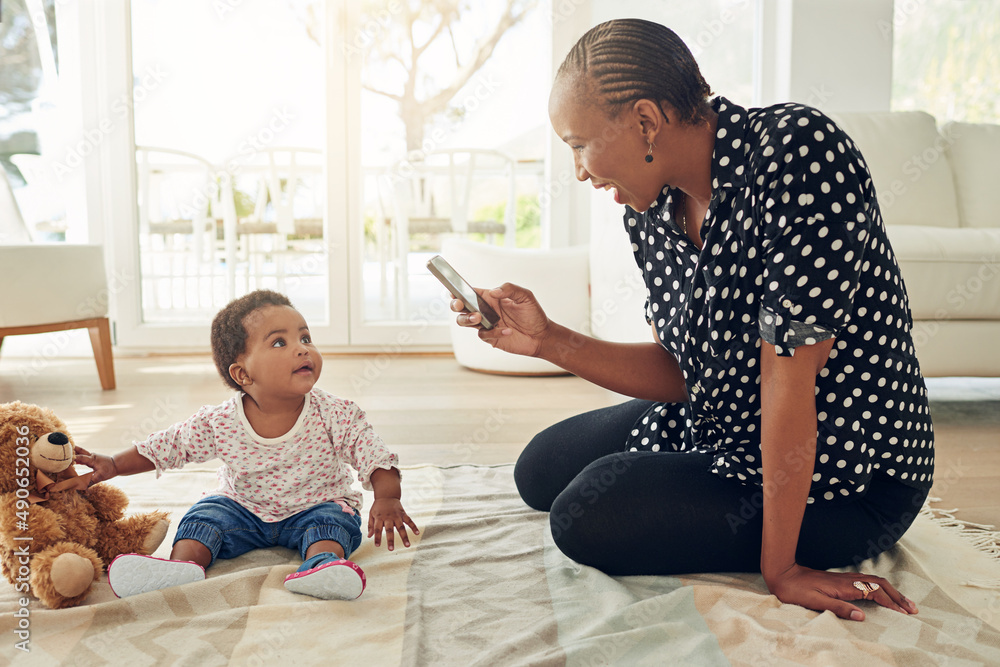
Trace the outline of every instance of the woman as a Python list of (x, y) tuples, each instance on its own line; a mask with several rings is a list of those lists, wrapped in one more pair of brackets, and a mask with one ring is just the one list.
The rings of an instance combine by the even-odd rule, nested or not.
[[(884, 228), (868, 169), (853, 142), (818, 110), (791, 104), (747, 110), (712, 94), (685, 44), (666, 27), (640, 20), (618, 20), (594, 27), (574, 46), (556, 76), (548, 107), (553, 128), (573, 151), (577, 179), (614, 192), (649, 292), (646, 313), (654, 338), (649, 344), (618, 344), (582, 336), (548, 320), (529, 290), (509, 284), (481, 294), (502, 316), (499, 326), (478, 332), (481, 339), (508, 352), (545, 358), (581, 377), (637, 400), (574, 417), (542, 432), (529, 443), (514, 469), (518, 489), (528, 506), (548, 512), (557, 546), (569, 557), (612, 574), (671, 574), (718, 571), (760, 571), (770, 591), (782, 601), (860, 621), (865, 613), (853, 601), (865, 599), (906, 614), (918, 608), (881, 577), (824, 570), (857, 564), (889, 548), (911, 524), (933, 483), (933, 435), (925, 387), (914, 352), (907, 296)], [(461, 312), (458, 323), (476, 327), (480, 315)]]
[[(651, 344), (619, 344), (588, 338), (548, 320), (529, 290), (510, 284), (481, 293), (502, 317), (498, 327), (478, 332), (481, 339), (508, 352), (545, 358), (579, 376), (637, 400), (573, 417), (542, 432), (527, 445), (514, 470), (517, 487), (528, 506), (549, 512), (553, 536), (565, 555), (611, 574), (672, 574), (719, 571), (761, 572), (770, 591), (783, 601), (861, 621), (865, 614), (853, 601), (865, 599), (906, 614), (918, 608), (881, 577), (824, 570), (857, 564), (889, 548), (910, 526), (931, 487), (934, 463), (933, 434), (925, 386), (914, 352), (908, 303), (865, 162), (851, 140), (818, 110), (792, 104), (747, 110), (712, 94), (685, 44), (668, 28), (642, 20), (620, 20), (598, 25), (580, 39), (558, 71), (548, 106), (552, 126), (573, 151), (577, 179), (614, 192), (615, 201), (625, 206), (625, 226), (648, 289), (646, 315), (654, 333)], [(478, 326), (480, 315), (459, 312), (460, 325)]]

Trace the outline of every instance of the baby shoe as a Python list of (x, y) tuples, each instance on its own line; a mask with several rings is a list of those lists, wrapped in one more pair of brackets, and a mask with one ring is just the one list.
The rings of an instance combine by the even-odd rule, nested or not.
[(284, 579), (285, 588), (292, 592), (324, 599), (351, 600), (358, 598), (364, 590), (366, 585), (365, 574), (359, 566), (352, 562), (338, 557), (332, 553), (326, 552), (314, 556), (306, 560), (297, 571)]
[(189, 561), (167, 560), (133, 553), (121, 555), (114, 559), (108, 568), (108, 580), (114, 594), (121, 598), (206, 579), (204, 567)]

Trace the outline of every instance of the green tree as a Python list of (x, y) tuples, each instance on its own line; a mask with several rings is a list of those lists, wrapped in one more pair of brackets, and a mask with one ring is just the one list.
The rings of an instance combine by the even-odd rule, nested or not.
[[(30, 111), (32, 102), (36, 96), (41, 82), (42, 72), (35, 29), (24, 0), (7, 0), (0, 4), (0, 121), (7, 117)], [(45, 0), (44, 5), (49, 32), (48, 38), (52, 40), (52, 48), (55, 53), (56, 36), (55, 31), (55, 0)]]
[[(527, 195), (522, 195), (517, 198), (515, 211), (516, 237), (516, 247), (523, 248), (537, 248), (541, 246), (541, 213), (537, 196)], [(473, 220), (492, 220), (503, 221), (505, 217), (507, 201), (502, 201), (495, 204), (482, 207), (475, 212)], [(469, 235), (478, 240), (485, 240), (484, 235)]]

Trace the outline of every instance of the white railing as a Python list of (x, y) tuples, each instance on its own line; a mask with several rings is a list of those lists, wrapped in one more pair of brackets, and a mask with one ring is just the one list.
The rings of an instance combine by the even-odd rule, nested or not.
[[(324, 168), (322, 151), (302, 148), (275, 148), (260, 151), (255, 161), (236, 160), (224, 163), (238, 167), (228, 171), (195, 154), (166, 148), (143, 146), (137, 148), (140, 254), (145, 319), (167, 321), (190, 317), (192, 310), (209, 315), (237, 295), (271, 281), (279, 291), (285, 291), (287, 280), (326, 275), (328, 250), (323, 239), (330, 237), (323, 218)], [(408, 262), (412, 232), (503, 234), (507, 245), (514, 246), (517, 176), (543, 177), (540, 163), (522, 164), (493, 151), (463, 151), (439, 153), (416, 168), (363, 168), (363, 176), (375, 217), (375, 235), (379, 282), (378, 295), (382, 315), (404, 319), (410, 296)], [(470, 218), (472, 180), (491, 177), (504, 183), (501, 196), (507, 203), (504, 219), (489, 224)], [(236, 196), (253, 198), (253, 210), (242, 216), (237, 214)], [(444, 182), (440, 191), (432, 191), (432, 179)], [(392, 289), (392, 314), (384, 310)]]

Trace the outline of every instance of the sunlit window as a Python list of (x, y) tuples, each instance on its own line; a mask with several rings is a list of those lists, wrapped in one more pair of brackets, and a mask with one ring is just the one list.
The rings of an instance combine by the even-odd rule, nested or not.
[(364, 175), (363, 204), (365, 321), (448, 318), (447, 311), (428, 311), (428, 304), (440, 301), (441, 288), (424, 266), (428, 258), (440, 251), (443, 238), (458, 237), (510, 247), (538, 248), (542, 239), (539, 194), (543, 182), (545, 147), (549, 130), (546, 106), (551, 75), (548, 50), (552, 27), (548, 2), (541, 0), (500, 0), (489, 2), (399, 0), (365, 3), (357, 29), (348, 39), (349, 55), (361, 61), (361, 161)]
[(328, 244), (325, 240), (323, 192), (325, 117), (322, 2), (302, 0), (275, 3), (131, 0), (134, 128), (136, 147), (139, 258), (142, 283), (142, 321), (149, 323), (204, 323), (227, 301), (254, 289), (273, 289), (287, 294), (312, 323), (326, 320)]
[(724, 96), (742, 106), (751, 106), (753, 102), (754, 78), (754, 34), (756, 23), (757, 2), (753, 0), (706, 0), (699, 2), (684, 0), (622, 0), (618, 2), (599, 3), (593, 13), (593, 24), (612, 19), (634, 17), (656, 22), (666, 26), (678, 34), (692, 52), (703, 75), (715, 94)]
[(82, 167), (82, 157), (67, 150), (66, 124), (61, 116), (55, 0), (4, 0), (0, 17), (0, 243), (66, 240), (67, 223), (64, 192), (67, 176)]
[(980, 123), (1000, 123), (1000, 0), (896, 0), (891, 28), (893, 35), (893, 77), (892, 110), (925, 110), (942, 123), (949, 120)]

